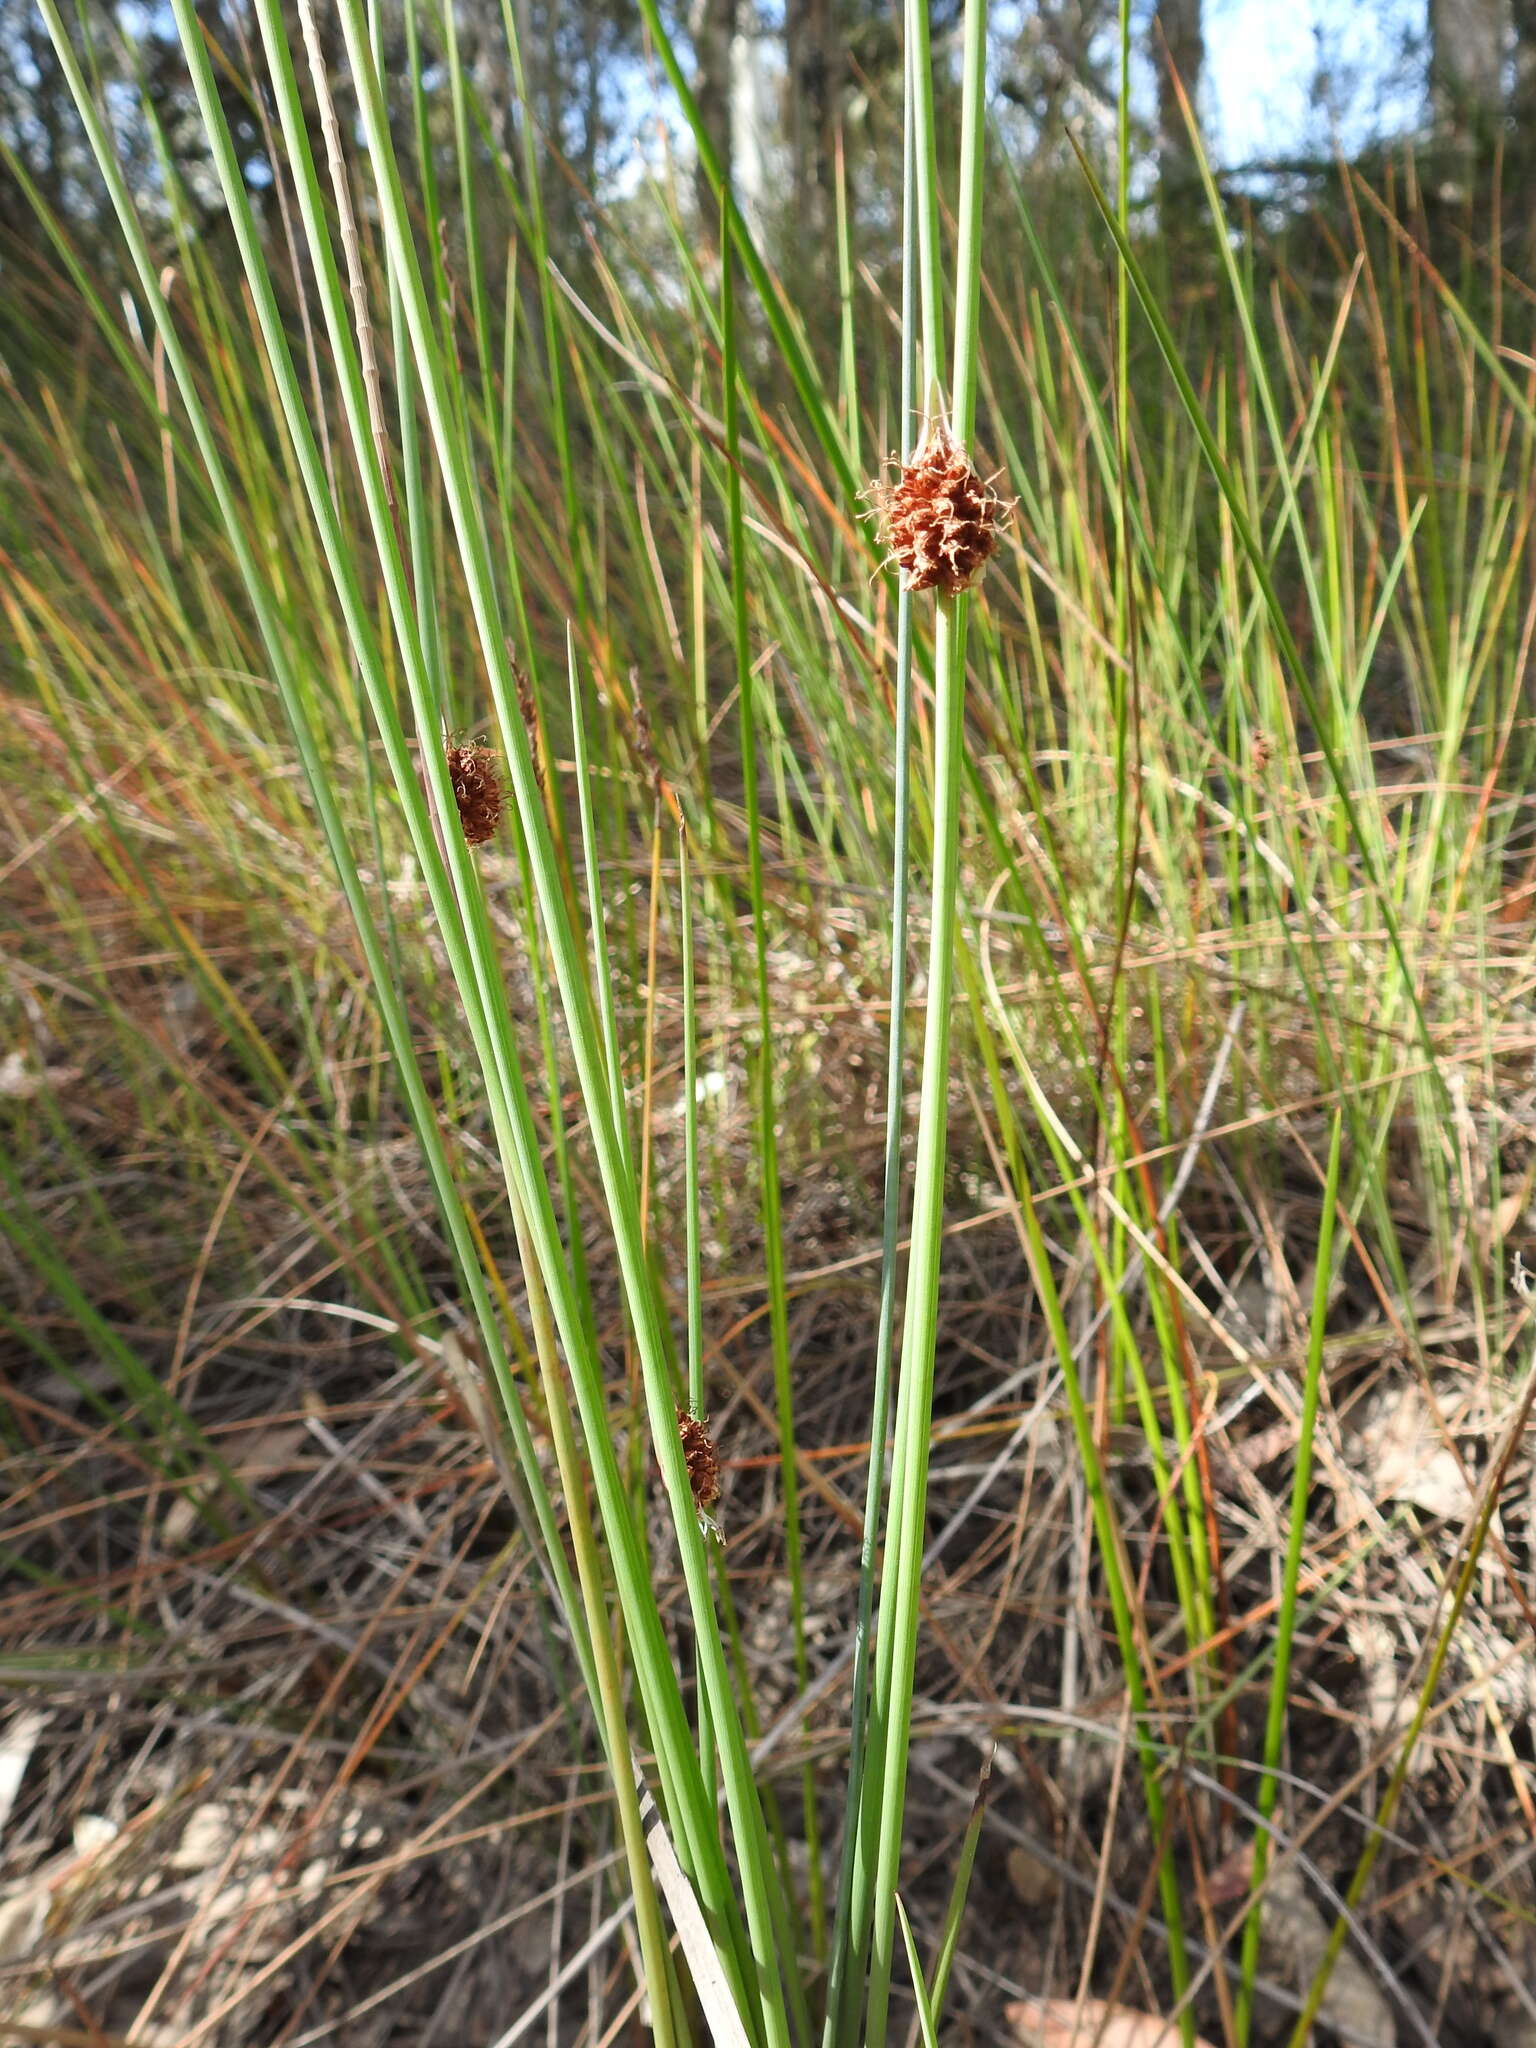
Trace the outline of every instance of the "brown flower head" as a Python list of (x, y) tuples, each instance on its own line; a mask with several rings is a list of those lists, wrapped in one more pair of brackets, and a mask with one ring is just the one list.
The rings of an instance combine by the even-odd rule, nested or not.
[(518, 661), (508, 640), (505, 645), (518, 699), (520, 711), (528, 737), (535, 778), (541, 795), (546, 795), (546, 786), (541, 731), (536, 702), (531, 682), (525, 670)]
[(971, 587), (995, 548), (999, 523), (1012, 509), (975, 470), (964, 450), (955, 441), (943, 417), (927, 425), (910, 459), (900, 466), (895, 483), (876, 485), (874, 493), (883, 539), (907, 589), (916, 592), (933, 588), (950, 597)]
[(465, 840), (470, 845), (478, 845), (490, 839), (497, 830), (503, 810), (503, 794), (494, 752), (486, 747), (475, 745), (452, 745), (447, 748), (446, 763)]
[(640, 694), (638, 670), (632, 668), (630, 672), (630, 687), (633, 727), (633, 744), (638, 763), (648, 780), (657, 799), (661, 800), (663, 779), (655, 747), (653, 731), (646, 706)]
[(702, 1423), (684, 1410), (678, 1410), (678, 1428), (695, 1506), (704, 1516), (720, 1498), (721, 1488), (720, 1462), (715, 1447)]

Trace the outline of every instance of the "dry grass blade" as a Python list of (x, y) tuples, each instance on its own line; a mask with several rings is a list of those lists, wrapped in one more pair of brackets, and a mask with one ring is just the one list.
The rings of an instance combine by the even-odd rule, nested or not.
[(15, 1803), (29, 1762), (46, 1723), (46, 1715), (35, 1711), (23, 1711), (12, 1718), (0, 1735), (0, 1841), (3, 1841), (5, 1827)]
[[(717, 1957), (715, 1947), (693, 1889), (681, 1867), (655, 1804), (647, 1791), (641, 1802), (646, 1831), (646, 1844), (716, 2048), (748, 2048), (748, 2038)], [(644, 1793), (644, 1777), (637, 1772), (637, 1782)]]

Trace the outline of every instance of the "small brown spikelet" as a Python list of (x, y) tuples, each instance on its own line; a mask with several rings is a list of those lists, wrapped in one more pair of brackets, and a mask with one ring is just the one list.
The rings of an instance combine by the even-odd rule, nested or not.
[(502, 815), (503, 795), (494, 753), (486, 747), (475, 745), (452, 745), (447, 748), (446, 763), (465, 840), (470, 845), (478, 845), (490, 839), (496, 831)]
[(508, 640), (505, 646), (532, 757), (535, 777), (541, 796), (547, 793), (538, 713), (531, 681), (513, 652), (511, 644)]
[(679, 1433), (695, 1505), (701, 1514), (707, 1513), (721, 1497), (720, 1463), (715, 1447), (703, 1425), (685, 1410), (679, 1409), (678, 1414)]
[(632, 672), (632, 712), (634, 729), (633, 738), (637, 760), (650, 782), (654, 793), (660, 799), (662, 778), (658, 758), (656, 754), (653, 733), (646, 706), (634, 688), (637, 679)]
[(909, 461), (900, 466), (895, 483), (876, 485), (873, 495), (880, 515), (882, 535), (906, 589), (916, 592), (933, 588), (950, 597), (971, 587), (995, 548), (999, 523), (1012, 509), (977, 472), (942, 418), (927, 425)]

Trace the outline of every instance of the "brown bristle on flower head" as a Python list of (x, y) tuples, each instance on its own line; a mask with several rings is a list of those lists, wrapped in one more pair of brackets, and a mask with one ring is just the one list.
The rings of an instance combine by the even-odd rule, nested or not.
[(706, 1512), (720, 1499), (721, 1483), (719, 1458), (712, 1441), (702, 1423), (684, 1410), (678, 1410), (679, 1433), (695, 1506), (702, 1513)]
[(446, 763), (465, 840), (471, 846), (490, 840), (496, 831), (502, 815), (503, 795), (494, 753), (486, 747), (474, 745), (452, 745), (447, 748)]
[(916, 592), (933, 588), (950, 597), (971, 588), (995, 548), (999, 523), (1012, 509), (975, 470), (964, 450), (955, 441), (946, 422), (941, 417), (926, 427), (910, 459), (900, 466), (895, 483), (877, 485), (874, 493), (883, 537), (906, 589)]

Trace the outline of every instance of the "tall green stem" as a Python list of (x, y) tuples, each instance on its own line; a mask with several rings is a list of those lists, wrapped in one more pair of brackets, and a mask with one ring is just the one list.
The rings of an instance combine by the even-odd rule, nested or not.
[[(866, 2031), (867, 2048), (883, 2048), (896, 1935), (896, 1893), (903, 1837), (904, 1801), (919, 1620), (944, 1215), (954, 950), (958, 928), (959, 815), (964, 755), (965, 641), (970, 599), (963, 595), (939, 601), (935, 637), (935, 740), (931, 920), (910, 1266), (895, 1434), (890, 1526), (881, 1598), (871, 1748), (881, 1753)], [(956, 322), (952, 387), (952, 425), (963, 444), (971, 436), (977, 387), (987, 0), (969, 0), (966, 8)], [(926, 168), (919, 154), (919, 184), (930, 190), (936, 185), (930, 131)], [(920, 37), (927, 28), (924, 0), (915, 0), (910, 14)], [(925, 207), (920, 221), (924, 240), (931, 244), (935, 227)]]
[[(861, 1912), (855, 1905), (855, 1863), (860, 1821), (860, 1790), (866, 1774), (872, 1626), (882, 1510), (885, 1494), (901, 1212), (902, 1116), (908, 976), (910, 774), (913, 594), (903, 587), (898, 597), (891, 942), (891, 1005), (887, 1063), (881, 1279), (874, 1382), (870, 1411), (870, 1442), (853, 1652), (848, 1775), (851, 1795), (845, 1823), (829, 1969), (823, 2048), (855, 2044), (862, 2001), (856, 1960), (862, 1956), (870, 1907), (866, 1889)], [(916, 108), (911, 83), (912, 43), (909, 37), (904, 149), (904, 244), (901, 379), (901, 446), (905, 454), (914, 435), (917, 223), (915, 200)]]

